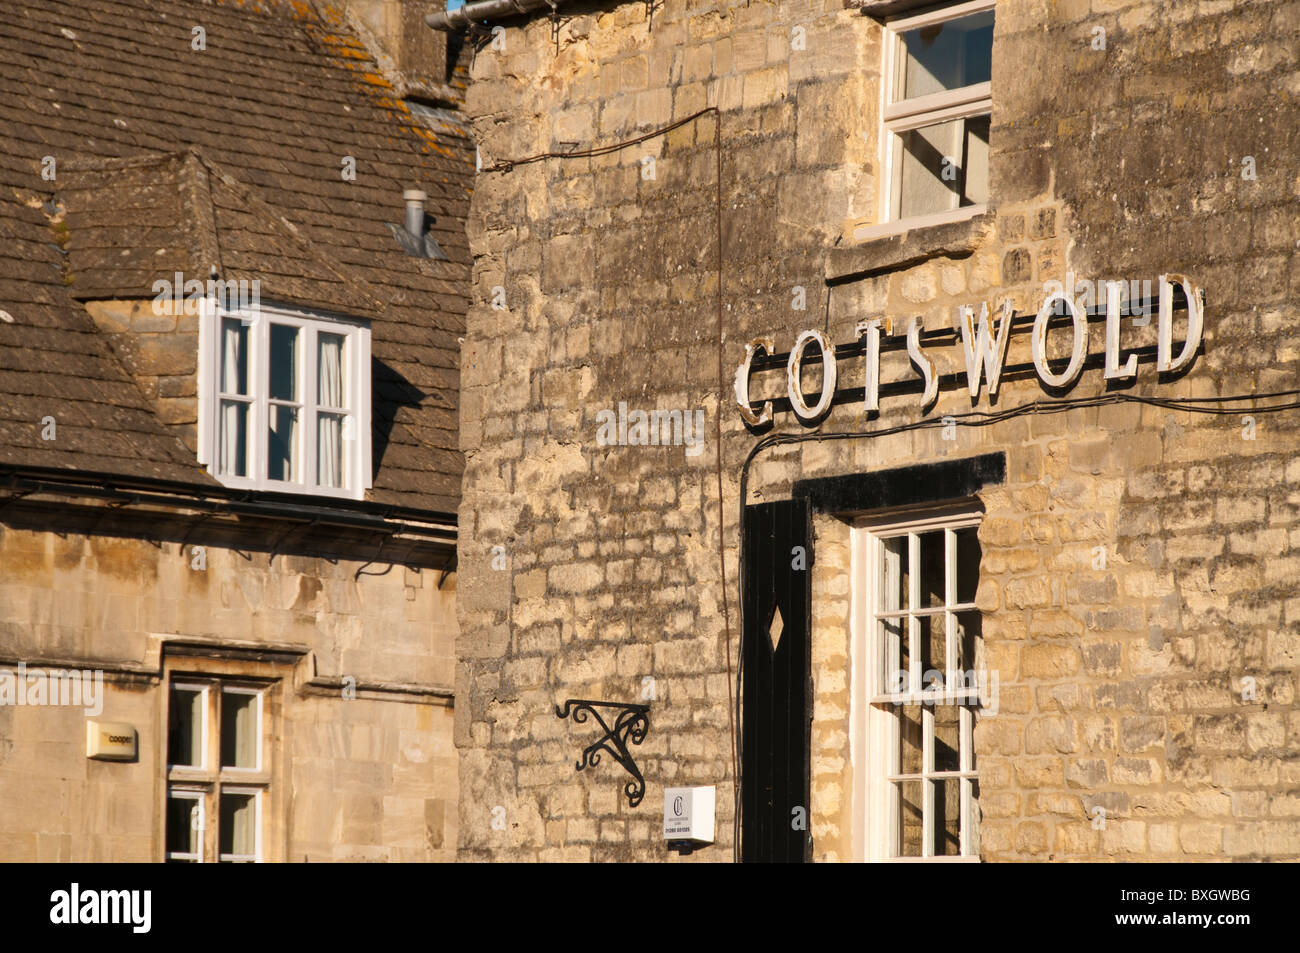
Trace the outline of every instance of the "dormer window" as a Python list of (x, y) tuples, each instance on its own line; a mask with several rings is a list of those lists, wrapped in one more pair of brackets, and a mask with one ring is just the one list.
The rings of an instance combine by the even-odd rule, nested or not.
[(213, 305), (204, 310), (201, 331), (200, 461), (223, 486), (360, 499), (371, 483), (370, 448), (370, 365), (369, 326), (362, 321), (260, 304), (253, 309), (232, 311)]

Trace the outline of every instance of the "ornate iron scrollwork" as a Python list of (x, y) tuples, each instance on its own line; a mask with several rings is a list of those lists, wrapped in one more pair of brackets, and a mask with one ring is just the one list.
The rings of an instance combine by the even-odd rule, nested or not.
[[(602, 749), (610, 755), (635, 779), (624, 784), (624, 791), (631, 807), (636, 807), (645, 795), (645, 782), (628, 749), (627, 742), (638, 745), (644, 740), (649, 728), (649, 705), (644, 705), (586, 700), (568, 699), (562, 707), (556, 706), (556, 716), (566, 720), (572, 713), (574, 723), (586, 723), (589, 712), (604, 731), (603, 735), (585, 749), (580, 760), (576, 762), (576, 770), (580, 771), (589, 766), (595, 766), (600, 762)], [(596, 709), (613, 709), (619, 712), (611, 727)]]

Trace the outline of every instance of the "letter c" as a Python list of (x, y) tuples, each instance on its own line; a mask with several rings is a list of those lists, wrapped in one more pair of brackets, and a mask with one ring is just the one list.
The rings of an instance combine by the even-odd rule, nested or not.
[(736, 373), (734, 386), (735, 394), (742, 418), (752, 427), (764, 427), (772, 422), (772, 401), (765, 401), (756, 415), (749, 397), (749, 380), (755, 355), (760, 349), (771, 355), (774, 351), (774, 343), (771, 337), (753, 339), (746, 347), (746, 354)]

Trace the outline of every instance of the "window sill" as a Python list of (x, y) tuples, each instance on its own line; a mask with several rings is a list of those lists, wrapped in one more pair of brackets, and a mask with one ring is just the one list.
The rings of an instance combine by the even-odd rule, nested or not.
[(930, 690), (917, 693), (890, 693), (873, 695), (869, 701), (874, 706), (923, 706), (965, 704), (980, 704), (980, 689), (953, 689), (951, 690)]
[(210, 786), (214, 780), (212, 773), (202, 768), (195, 767), (177, 766), (168, 766), (167, 781), (173, 783), (179, 783), (206, 786)]
[(921, 219), (876, 225), (850, 227), (849, 233), (860, 237), (859, 243), (830, 249), (825, 266), (825, 275), (828, 282), (834, 284), (909, 267), (936, 257), (960, 258), (969, 256), (986, 238), (993, 225), (993, 215), (981, 204), (956, 211), (961, 215), (935, 222)]
[(934, 0), (844, 0), (844, 8), (849, 9), (854, 9), (866, 16), (880, 20), (921, 9), (933, 5)]
[(210, 475), (222, 485), (230, 489), (245, 490), (263, 493), (295, 496), (320, 500), (340, 500), (363, 501), (365, 497), (365, 491), (356, 491), (348, 489), (319, 486), (308, 486), (303, 484), (284, 481), (264, 480), (217, 475), (209, 469)]
[(268, 785), (271, 781), (271, 773), (257, 769), (247, 769), (224, 767), (216, 772), (201, 768), (178, 766), (168, 766), (167, 783), (211, 787), (214, 783), (229, 784)]
[(980, 863), (980, 858), (976, 856), (963, 856), (945, 855), (943, 856), (921, 857), (903, 857), (887, 858), (882, 862), (895, 864), (902, 863)]
[(946, 211), (878, 224), (859, 223), (851, 226), (850, 233), (854, 243), (864, 242), (901, 235), (913, 231), (966, 222), (987, 213), (987, 205), (977, 204)]

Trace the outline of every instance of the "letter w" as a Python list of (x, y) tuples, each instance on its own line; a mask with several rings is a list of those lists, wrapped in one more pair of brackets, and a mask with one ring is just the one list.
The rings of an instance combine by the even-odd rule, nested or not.
[(974, 313), (970, 306), (958, 307), (956, 324), (960, 332), (965, 356), (970, 397), (977, 399), (979, 395), (982, 360), (984, 373), (987, 377), (989, 397), (995, 396), (1008, 347), (1012, 318), (1012, 304), (1009, 299), (1001, 306), (996, 340), (990, 330), (989, 307), (987, 302), (981, 302), (977, 330), (974, 326)]

